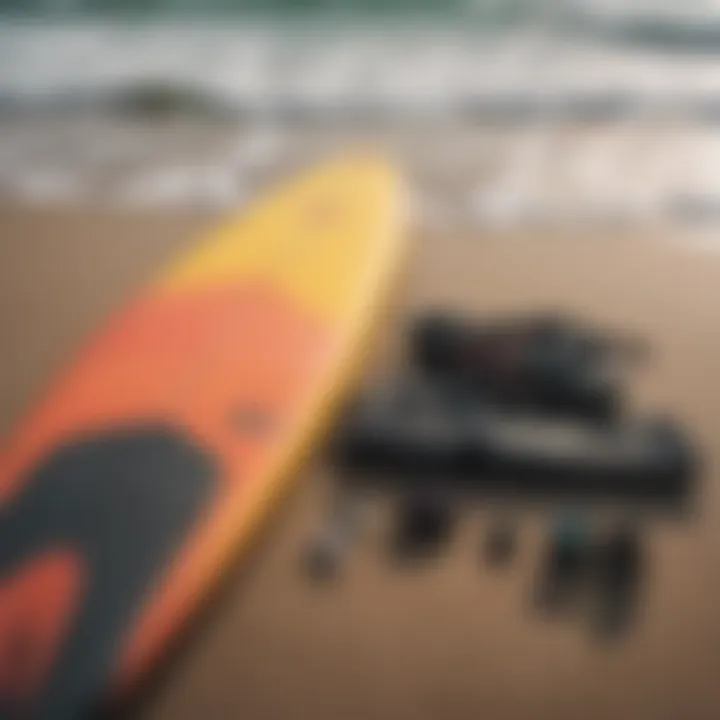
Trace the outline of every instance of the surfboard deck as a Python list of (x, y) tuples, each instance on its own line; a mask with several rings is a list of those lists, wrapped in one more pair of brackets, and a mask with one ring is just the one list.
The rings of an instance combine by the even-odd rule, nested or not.
[(405, 193), (391, 165), (374, 156), (337, 160), (294, 180), (225, 223), (165, 271), (159, 279), (104, 326), (57, 379), (47, 395), (10, 436), (0, 460), (0, 716), (74, 717), (107, 692), (129, 687), (154, 664), (235, 555), (245, 547), (273, 506), (362, 362), (373, 323), (381, 312), (404, 251)]

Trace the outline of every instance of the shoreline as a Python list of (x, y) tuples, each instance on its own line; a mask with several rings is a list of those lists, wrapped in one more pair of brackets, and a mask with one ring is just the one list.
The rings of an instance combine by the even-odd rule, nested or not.
[(455, 230), (558, 229), (598, 225), (610, 231), (667, 227), (671, 231), (713, 228), (720, 222), (720, 140), (713, 127), (672, 121), (574, 122), (542, 122), (520, 125), (437, 119), (414, 123), (372, 123), (367, 120), (311, 122), (215, 119), (159, 111), (154, 118), (86, 113), (55, 116), (36, 113), (14, 118), (0, 115), (0, 203), (53, 208), (93, 206), (128, 211), (221, 211), (239, 207), (263, 189), (299, 167), (311, 165), (338, 153), (379, 151), (392, 157), (411, 179), (417, 204), (426, 223)]

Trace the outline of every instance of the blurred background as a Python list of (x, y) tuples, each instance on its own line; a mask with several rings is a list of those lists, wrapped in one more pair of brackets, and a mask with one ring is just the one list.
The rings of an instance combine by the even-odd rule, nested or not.
[(0, 0), (0, 199), (37, 203), (94, 202), (116, 206), (235, 206), (275, 173), (353, 142), (378, 142), (397, 155), (412, 175), (427, 222), (475, 227), (532, 223), (629, 222), (706, 223), (719, 215), (715, 186), (720, 149), (714, 128), (720, 114), (719, 87), (720, 5), (712, 1), (612, 0), (261, 0)]
[(714, 720), (720, 716), (720, 621), (720, 500), (717, 480), (720, 403), (716, 377), (720, 361), (720, 241), (720, 3), (716, 0), (41, 0), (0, 0), (0, 433), (5, 434), (90, 331), (221, 214), (245, 204), (289, 171), (351, 148), (372, 147), (388, 152), (407, 175), (417, 220), (405, 284), (383, 326), (376, 367), (383, 374), (394, 363), (410, 314), (439, 305), (482, 316), (508, 312), (559, 311), (647, 337), (655, 358), (631, 386), (632, 406), (670, 412), (704, 451), (697, 514), (690, 523), (649, 522), (647, 585), (637, 626), (617, 644), (595, 643), (579, 624), (541, 623), (525, 610), (548, 527), (536, 515), (521, 522), (515, 566), (502, 574), (478, 568), (478, 543), (492, 519), (487, 508), (469, 509), (445, 559), (421, 573), (398, 574), (379, 560), (382, 530), (352, 561), (342, 582), (320, 590), (303, 580), (297, 557), (322, 518), (332, 471), (315, 461), (254, 561), (240, 571), (193, 642), (137, 716), (147, 718), (341, 718), (345, 720), (517, 719)]

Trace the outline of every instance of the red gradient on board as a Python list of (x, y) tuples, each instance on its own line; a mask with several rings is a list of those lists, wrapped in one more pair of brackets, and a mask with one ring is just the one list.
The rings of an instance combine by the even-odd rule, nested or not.
[[(235, 283), (147, 296), (113, 319), (61, 377), (48, 397), (10, 439), (0, 462), (0, 502), (7, 506), (38, 463), (61, 444), (104, 429), (161, 421), (176, 427), (200, 447), (212, 453), (219, 467), (216, 492), (171, 564), (157, 583), (135, 623), (126, 631), (116, 679), (125, 685), (150, 663), (193, 608), (232, 544), (245, 509), (247, 493), (265, 478), (264, 473), (284, 447), (283, 434), (297, 426), (309, 397), (332, 364), (335, 346), (331, 329), (273, 288), (265, 285)], [(23, 596), (29, 604), (44, 601), (47, 591), (43, 574), (23, 575)], [(0, 604), (0, 629), (13, 621), (15, 604)], [(48, 633), (47, 652), (58, 643), (55, 634)]]
[(77, 609), (83, 584), (82, 562), (72, 552), (64, 550), (49, 550), (44, 554), (33, 558), (10, 577), (0, 581), (0, 697), (25, 704), (38, 692), (46, 678)]

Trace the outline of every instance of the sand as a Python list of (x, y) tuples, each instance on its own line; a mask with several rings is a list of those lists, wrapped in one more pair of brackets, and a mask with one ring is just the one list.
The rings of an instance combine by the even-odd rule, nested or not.
[[(404, 283), (382, 329), (374, 370), (386, 370), (398, 355), (402, 325), (417, 308), (441, 304), (479, 313), (529, 309), (558, 309), (646, 335), (656, 352), (632, 384), (633, 406), (670, 412), (684, 423), (702, 450), (705, 461), (696, 517), (682, 522), (658, 521), (648, 527), (650, 569), (641, 616), (630, 635), (612, 644), (597, 641), (581, 621), (549, 625), (528, 612), (528, 596), (538, 561), (543, 518), (528, 516), (521, 525), (519, 556), (510, 568), (498, 573), (479, 564), (477, 551), (488, 511), (474, 510), (464, 518), (451, 552), (438, 562), (413, 574), (395, 573), (381, 555), (381, 533), (373, 534), (352, 560), (342, 581), (325, 588), (309, 584), (299, 570), (299, 554), (323, 509), (323, 493), (329, 474), (320, 457), (313, 460), (249, 561), (240, 564), (192, 634), (129, 716), (145, 720), (178, 720), (202, 718), (365, 720), (580, 718), (711, 720), (720, 716), (720, 621), (720, 556), (718, 479), (720, 398), (716, 376), (720, 361), (720, 254), (656, 233), (469, 233), (448, 235), (419, 231)], [(210, 217), (182, 212), (111, 213), (85, 209), (46, 211), (0, 208), (0, 347), (4, 348), (0, 386), (0, 433), (6, 433), (85, 335), (152, 274), (172, 252), (188, 244)]]

